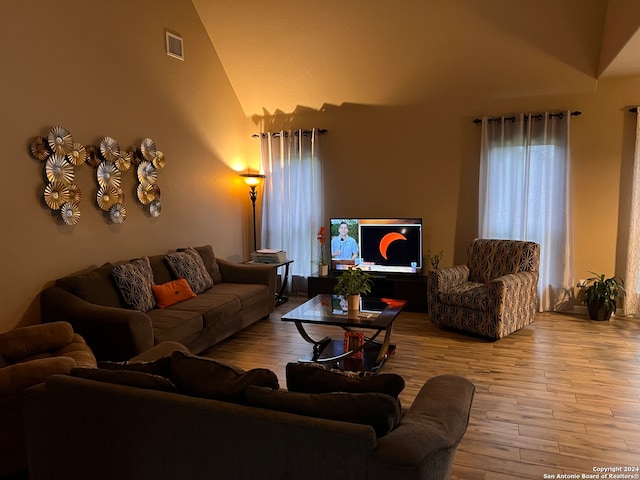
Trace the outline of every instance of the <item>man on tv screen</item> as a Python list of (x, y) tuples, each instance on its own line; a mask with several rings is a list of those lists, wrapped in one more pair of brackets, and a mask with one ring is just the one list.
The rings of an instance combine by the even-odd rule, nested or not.
[(359, 250), (358, 245), (355, 239), (348, 235), (348, 226), (346, 222), (341, 222), (338, 229), (339, 235), (334, 237), (331, 242), (331, 251), (332, 259), (341, 260), (355, 260), (358, 256)]

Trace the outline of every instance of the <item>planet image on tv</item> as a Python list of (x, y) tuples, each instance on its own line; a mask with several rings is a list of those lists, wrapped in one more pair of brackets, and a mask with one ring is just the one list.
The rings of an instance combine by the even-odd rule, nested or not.
[(387, 251), (391, 243), (395, 241), (402, 240), (406, 241), (406, 237), (398, 232), (393, 232), (385, 235), (381, 240), (379, 244), (379, 249), (380, 253), (385, 260), (388, 259), (387, 255)]

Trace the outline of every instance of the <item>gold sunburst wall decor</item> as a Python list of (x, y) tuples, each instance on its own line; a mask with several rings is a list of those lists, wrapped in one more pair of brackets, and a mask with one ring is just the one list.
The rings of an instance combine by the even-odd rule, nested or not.
[(59, 210), (63, 204), (69, 200), (69, 190), (67, 185), (63, 183), (54, 180), (45, 186), (44, 195), (44, 200), (48, 207), (52, 210)]
[(160, 189), (157, 183), (158, 171), (164, 168), (166, 164), (164, 153), (158, 150), (155, 143), (151, 138), (148, 137), (143, 139), (136, 151), (138, 159), (136, 173), (138, 181), (138, 185), (136, 191), (138, 201), (145, 207), (148, 214), (153, 217), (157, 217), (161, 214), (162, 206), (160, 199)]
[(52, 154), (47, 159), (45, 163), (45, 174), (49, 182), (58, 181), (66, 185), (70, 185), (73, 181), (75, 175), (74, 166), (66, 160), (66, 156), (56, 154)]
[(62, 127), (57, 126), (52, 128), (49, 133), (48, 138), (48, 142), (49, 146), (56, 154), (61, 155), (67, 155), (72, 151), (73, 147), (73, 139), (69, 131)]
[(71, 152), (67, 154), (67, 158), (69, 162), (76, 166), (82, 165), (86, 161), (88, 154), (85, 147), (81, 143), (74, 142)]
[(80, 211), (76, 203), (67, 202), (62, 205), (60, 213), (62, 218), (65, 224), (69, 225), (73, 225), (77, 224), (80, 218)]
[(84, 144), (75, 140), (70, 131), (61, 126), (53, 126), (46, 136), (34, 136), (29, 143), (29, 152), (32, 158), (43, 163), (43, 176), (45, 183), (42, 198), (49, 209), (57, 212), (61, 221), (66, 225), (73, 226), (79, 223), (81, 215), (79, 206), (82, 199), (82, 193), (76, 182), (76, 169), (85, 164), (95, 169), (95, 178), (97, 185), (95, 204), (111, 223), (122, 224), (127, 217), (124, 192), (121, 187), (123, 174), (131, 170), (136, 180), (135, 197), (150, 217), (158, 217), (162, 209), (160, 201), (160, 189), (157, 183), (159, 170), (163, 169), (166, 164), (164, 153), (158, 150), (154, 141), (149, 137), (144, 137), (138, 145), (122, 149), (115, 138), (108, 136), (101, 137), (96, 145)]

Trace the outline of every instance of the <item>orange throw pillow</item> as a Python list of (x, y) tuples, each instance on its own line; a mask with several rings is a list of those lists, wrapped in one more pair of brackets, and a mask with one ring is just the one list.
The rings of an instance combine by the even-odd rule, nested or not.
[(158, 308), (165, 308), (169, 306), (197, 296), (183, 277), (179, 279), (158, 285), (152, 285), (152, 289)]

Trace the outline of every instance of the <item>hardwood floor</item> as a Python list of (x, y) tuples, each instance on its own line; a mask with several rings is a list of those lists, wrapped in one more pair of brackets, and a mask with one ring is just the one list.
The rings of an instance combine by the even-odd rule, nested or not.
[[(409, 407), (418, 390), (427, 379), (437, 374), (450, 373), (465, 376), (477, 386), (468, 429), (457, 451), (452, 478), (469, 480), (542, 479), (574, 474), (579, 476), (563, 478), (640, 478), (640, 320), (615, 317), (609, 322), (594, 322), (581, 315), (539, 314), (534, 324), (495, 342), (441, 329), (430, 322), (427, 314), (403, 312), (396, 321), (393, 339), (397, 346), (396, 353), (383, 365), (382, 372), (395, 372), (403, 376), (407, 385), (400, 398), (404, 407)], [(293, 324), (281, 321), (280, 316), (304, 301), (302, 297), (293, 297), (266, 320), (259, 322), (209, 350), (207, 356), (239, 365), (243, 368), (266, 367), (276, 372), (284, 388), (285, 384), (284, 365), (307, 354), (310, 346), (300, 337)], [(630, 477), (587, 477), (598, 473), (593, 468), (632, 467), (633, 471), (618, 471)], [(340, 334), (340, 329), (315, 327), (307, 330), (313, 335)]]

